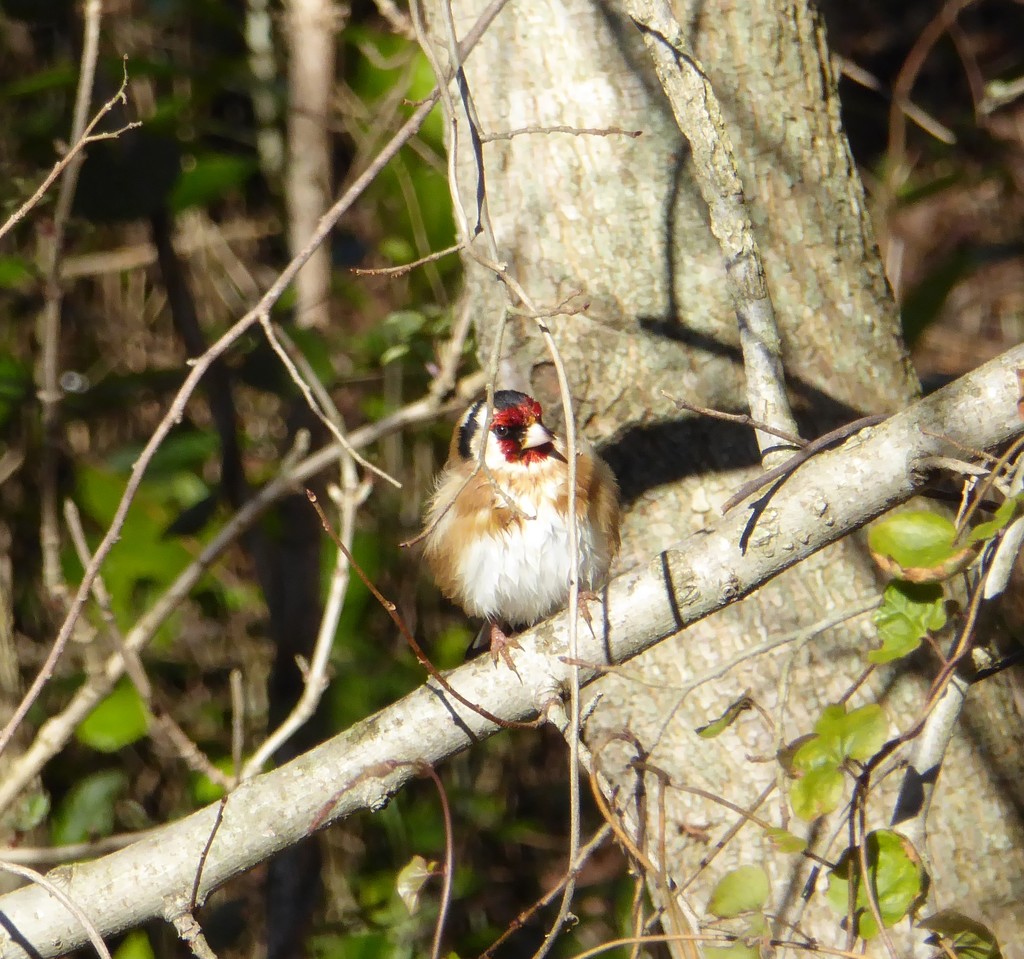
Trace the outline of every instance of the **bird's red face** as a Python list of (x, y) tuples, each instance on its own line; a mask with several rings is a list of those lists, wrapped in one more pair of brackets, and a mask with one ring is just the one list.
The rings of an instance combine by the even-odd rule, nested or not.
[(531, 398), (524, 396), (521, 402), (494, 410), (490, 430), (507, 462), (528, 465), (545, 460), (554, 452), (554, 435), (541, 423), (542, 411), (540, 404)]

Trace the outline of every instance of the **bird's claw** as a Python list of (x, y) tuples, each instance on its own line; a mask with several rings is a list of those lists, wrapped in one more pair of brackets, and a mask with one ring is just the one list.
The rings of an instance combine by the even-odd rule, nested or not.
[(496, 624), (491, 624), (490, 637), (490, 653), (492, 661), (496, 667), (499, 656), (510, 670), (519, 675), (518, 670), (515, 665), (510, 652), (513, 649), (521, 649), (521, 645), (515, 637), (507, 634)]

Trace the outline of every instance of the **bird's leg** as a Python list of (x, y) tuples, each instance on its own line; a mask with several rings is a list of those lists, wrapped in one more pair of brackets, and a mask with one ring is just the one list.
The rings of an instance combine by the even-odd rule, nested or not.
[(508, 635), (498, 622), (492, 620), (488, 622), (490, 633), (490, 654), (493, 662), (496, 666), (499, 656), (512, 671), (518, 673), (511, 656), (510, 650), (522, 648), (516, 637)]
[(601, 597), (599, 593), (593, 590), (588, 590), (580, 589), (577, 595), (577, 610), (579, 615), (587, 625), (593, 637), (597, 639), (593, 624), (593, 618), (588, 604), (591, 602), (601, 602)]

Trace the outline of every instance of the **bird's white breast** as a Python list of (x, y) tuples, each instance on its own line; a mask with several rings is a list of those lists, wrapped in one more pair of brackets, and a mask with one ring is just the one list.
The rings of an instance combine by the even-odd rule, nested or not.
[[(554, 507), (560, 483), (538, 483), (529, 499), (512, 495), (522, 514), (503, 531), (481, 532), (469, 539), (459, 557), (457, 573), (466, 610), (472, 614), (518, 626), (532, 624), (565, 605), (568, 597), (570, 576), (569, 534), (566, 515)], [(607, 574), (608, 548), (584, 516), (578, 523), (579, 584), (585, 590), (596, 588)]]

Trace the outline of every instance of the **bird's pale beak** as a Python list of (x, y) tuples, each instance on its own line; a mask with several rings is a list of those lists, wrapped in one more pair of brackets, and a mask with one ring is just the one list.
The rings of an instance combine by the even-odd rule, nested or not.
[(533, 422), (525, 431), (521, 444), (523, 450), (535, 448), (551, 443), (555, 438), (553, 433), (549, 430), (540, 422)]

